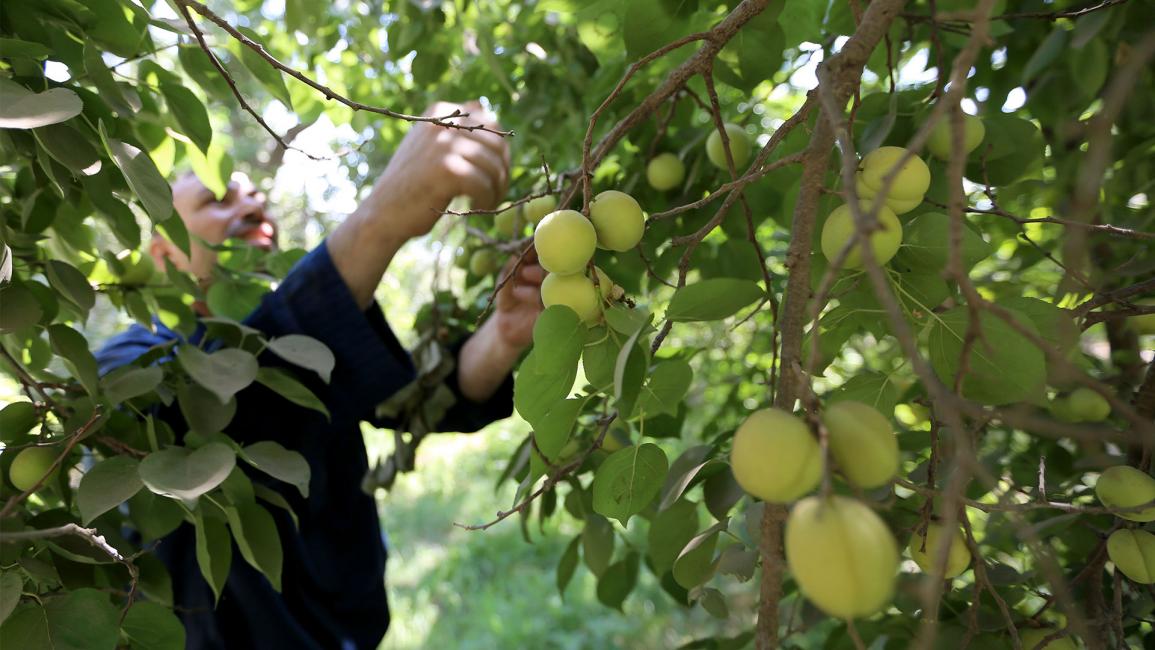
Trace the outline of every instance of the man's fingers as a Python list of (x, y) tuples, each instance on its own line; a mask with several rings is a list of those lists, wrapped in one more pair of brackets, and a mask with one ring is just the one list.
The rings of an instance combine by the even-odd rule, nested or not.
[(490, 177), (494, 194), (499, 198), (504, 196), (508, 186), (508, 169), (503, 160), (490, 149), (474, 140), (462, 138), (456, 140), (453, 145), (454, 152), (477, 166)]
[(525, 282), (532, 284), (540, 285), (546, 274), (543, 268), (536, 264), (524, 264), (520, 271), (520, 279)]
[(540, 301), (540, 291), (539, 287), (526, 285), (515, 285), (512, 290), (513, 295), (518, 301), (531, 303), (535, 301)]
[(492, 177), (471, 161), (459, 155), (453, 154), (447, 159), (445, 164), (449, 172), (458, 179), (461, 187), (459, 193), (471, 197), (473, 207), (483, 209), (490, 209), (496, 206), (502, 194), (498, 194)]

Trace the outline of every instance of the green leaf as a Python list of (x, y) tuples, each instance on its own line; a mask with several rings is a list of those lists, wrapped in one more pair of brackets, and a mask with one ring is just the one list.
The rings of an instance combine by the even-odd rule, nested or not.
[(698, 601), (706, 611), (716, 618), (724, 620), (728, 618), (729, 612), (725, 599), (721, 592), (716, 589), (711, 588), (707, 588), (702, 590), (701, 596)]
[(83, 476), (77, 489), (76, 500), (84, 525), (89, 525), (95, 518), (129, 500), (144, 486), (139, 473), (139, 461), (128, 456), (114, 456), (101, 461), (94, 466)]
[(517, 411), (526, 421), (535, 426), (558, 403), (568, 396), (576, 378), (576, 366), (568, 373), (543, 374), (538, 372), (536, 356), (539, 352), (535, 347), (523, 360), (514, 379), (514, 405)]
[(43, 59), (49, 57), (53, 51), (48, 47), (39, 43), (13, 38), (0, 38), (0, 58), (16, 58)]
[(194, 515), (196, 542), (196, 555), (202, 575), (213, 590), (215, 602), (219, 601), (221, 593), (228, 576), (232, 557), (232, 546), (227, 528), (221, 521), (208, 517), (197, 511)]
[(644, 308), (635, 308), (631, 309), (625, 306), (616, 304), (605, 310), (604, 314), (606, 321), (610, 328), (620, 333), (629, 335), (650, 323), (652, 314)]
[(256, 379), (259, 367), (257, 360), (251, 353), (235, 348), (230, 348), (207, 354), (192, 345), (185, 345), (177, 348), (179, 360), (182, 366), (194, 380), (214, 394), (223, 405), (238, 392), (248, 386)]
[(213, 132), (208, 113), (204, 105), (191, 90), (183, 86), (170, 83), (161, 84), (161, 91), (165, 97), (166, 103), (184, 134), (189, 137), (198, 148), (207, 155), (212, 139)]
[(268, 292), (268, 287), (261, 283), (242, 279), (222, 278), (211, 285), (206, 296), (206, 301), (211, 312), (218, 316), (232, 319), (239, 322), (244, 320), (258, 308), (261, 300)]
[(631, 551), (624, 559), (609, 566), (599, 579), (597, 589), (597, 596), (599, 601), (608, 607), (618, 610), (623, 613), (622, 606), (626, 598), (636, 585), (640, 562), (639, 554)]
[(584, 347), (582, 354), (582, 365), (587, 381), (600, 391), (612, 387), (615, 363), (621, 347), (617, 337), (609, 335), (604, 327), (589, 328), (589, 342)]
[(233, 397), (223, 404), (212, 392), (196, 383), (183, 383), (177, 387), (177, 397), (180, 410), (191, 430), (204, 435), (209, 435), (222, 432), (233, 419), (237, 409), (237, 399)]
[(1066, 48), (1068, 33), (1067, 29), (1061, 26), (1056, 26), (1043, 42), (1039, 46), (1024, 66), (1021, 77), (1021, 85), (1026, 86), (1033, 79), (1053, 64)]
[(617, 519), (625, 526), (630, 517), (646, 508), (660, 492), (668, 470), (668, 459), (660, 447), (650, 442), (637, 446), (632, 446), (619, 450), (608, 457), (597, 470), (592, 485), (594, 511), (606, 517)]
[(43, 317), (43, 310), (35, 295), (22, 283), (6, 283), (0, 285), (0, 302), (4, 307), (0, 312), (0, 333), (19, 330), (36, 324)]
[(716, 278), (695, 283), (679, 289), (671, 300), (666, 315), (666, 319), (677, 322), (702, 321), (712, 321), (725, 319), (764, 296), (764, 292), (758, 284), (753, 281), (730, 278)]
[(144, 368), (125, 366), (112, 371), (101, 379), (101, 389), (107, 399), (114, 404), (118, 404), (133, 398), (153, 391), (159, 386), (164, 376), (163, 370), (158, 366), (151, 366)]
[(209, 145), (207, 153), (203, 153), (197, 148), (185, 147), (187, 158), (195, 175), (218, 198), (222, 198), (226, 193), (234, 168), (234, 160), (219, 142), (215, 142)]
[[(962, 395), (985, 404), (998, 405), (1023, 401), (1040, 390), (1046, 379), (1044, 353), (1033, 343), (994, 314), (983, 311), (980, 318), (981, 334), (970, 347), (966, 365), (967, 371), (962, 384)], [(960, 306), (940, 315), (930, 332), (928, 343), (930, 360), (939, 378), (949, 387), (954, 385), (955, 377), (963, 363), (963, 348), (970, 317), (967, 306)], [(1025, 316), (1017, 315), (1017, 319), (1028, 331), (1038, 332)]]
[(2, 625), (19, 603), (23, 588), (24, 580), (21, 574), (16, 570), (0, 572), (0, 625)]
[(998, 300), (996, 304), (1024, 316), (1035, 326), (1041, 338), (1049, 343), (1057, 351), (1065, 353), (1076, 345), (1080, 337), (1080, 331), (1070, 311), (1040, 299), (1027, 297), (1012, 297)]
[(690, 540), (683, 549), (675, 561), (672, 570), (675, 581), (684, 588), (689, 589), (703, 584), (713, 576), (716, 566), (713, 555), (720, 530), (724, 529), (726, 524), (722, 522), (713, 526)]
[(139, 99), (136, 100), (136, 106), (128, 99), (114, 78), (111, 71), (105, 63), (97, 46), (92, 41), (84, 44), (83, 53), (86, 74), (108, 106), (118, 113), (121, 118), (130, 119), (140, 107)]
[(287, 335), (269, 340), (266, 348), (287, 361), (315, 372), (328, 384), (336, 361), (334, 355), (326, 345), (315, 338), (303, 335)]
[(626, 6), (623, 29), (623, 34), (628, 58), (636, 60), (660, 48), (680, 36), (685, 23), (668, 12), (659, 0), (633, 0)]
[(587, 400), (581, 399), (566, 399), (556, 404), (542, 419), (535, 427), (533, 434), (536, 447), (547, 460), (552, 463), (559, 460), (559, 454), (568, 442), (579, 414)]
[[(951, 219), (948, 215), (937, 212), (928, 212), (919, 215), (904, 227), (902, 244), (893, 265), (899, 268), (905, 267), (917, 272), (932, 273), (942, 271), (949, 261), (951, 242)], [(964, 222), (961, 227), (962, 241), (961, 252), (965, 268), (969, 269), (992, 253), (990, 245)]]
[(595, 576), (601, 576), (609, 566), (613, 553), (615, 540), (613, 527), (607, 519), (599, 515), (591, 513), (586, 519), (586, 524), (582, 533), (583, 557), (587, 566)]
[(186, 642), (186, 635), (184, 627), (179, 619), (170, 608), (151, 602), (138, 600), (133, 603), (124, 619), (122, 630), (127, 637), (133, 650), (184, 650)]
[(168, 496), (191, 502), (219, 485), (224, 481), (235, 466), (236, 456), (232, 448), (222, 443), (212, 442), (194, 451), (184, 447), (171, 447), (152, 453), (140, 462), (139, 470), (140, 478), (151, 491), (162, 496)]
[(96, 149), (78, 130), (66, 124), (54, 124), (35, 129), (33, 133), (40, 144), (51, 156), (72, 171), (88, 175), (98, 172), (101, 167), (100, 157)]
[(564, 599), (565, 590), (573, 576), (579, 561), (579, 553), (582, 536), (578, 535), (571, 540), (558, 563), (556, 577), (556, 583), (558, 590), (560, 596)]
[(119, 610), (110, 603), (109, 594), (90, 588), (82, 588), (69, 592), (61, 598), (47, 600), (45, 608), (53, 650), (90, 650), (94, 648), (112, 648), (116, 646), (119, 635)]
[(267, 510), (254, 502), (246, 502), (225, 508), (227, 517), (239, 550), (246, 561), (268, 578), (274, 589), (279, 592), (281, 588), (281, 575), (283, 560), (283, 552), (278, 531), (274, 520)]
[(614, 372), (614, 393), (615, 403), (619, 416), (624, 420), (631, 416), (641, 392), (648, 365), (648, 350), (637, 343), (644, 329), (640, 329), (627, 339), (615, 361)]
[(560, 305), (555, 305), (545, 309), (538, 317), (533, 330), (534, 349), (543, 352), (535, 355), (536, 373), (543, 375), (566, 375), (575, 368), (582, 353), (586, 337), (586, 330), (577, 314), (570, 308)]
[(696, 534), (699, 526), (699, 517), (696, 504), (686, 500), (678, 500), (671, 506), (657, 515), (650, 527), (648, 535), (648, 556), (656, 574), (661, 575), (672, 569), (674, 563), (684, 548)]
[(241, 448), (241, 457), (252, 466), (273, 477), (297, 487), (303, 497), (308, 498), (309, 494), (309, 485), (311, 473), (309, 465), (304, 456), (295, 451), (288, 450), (279, 443), (271, 441), (262, 441)]
[(899, 388), (889, 376), (874, 372), (867, 372), (854, 376), (841, 386), (826, 397), (827, 405), (843, 401), (856, 401), (872, 406), (889, 419), (893, 416), (895, 406), (899, 398)]
[(39, 93), (32, 93), (22, 86), (4, 79), (0, 79), (0, 93), (6, 98), (0, 104), (0, 128), (11, 129), (33, 129), (63, 122), (79, 115), (83, 109), (83, 104), (79, 96), (69, 89), (55, 88)]
[(46, 264), (47, 270), (46, 275), (51, 286), (79, 310), (85, 317), (95, 304), (95, 293), (85, 275), (69, 264), (58, 260), (51, 260)]
[(308, 388), (287, 371), (280, 368), (263, 367), (259, 369), (256, 381), (277, 393), (294, 404), (318, 411), (331, 421), (331, 415), (322, 401)]
[(28, 433), (38, 422), (36, 407), (30, 401), (14, 401), (0, 409), (0, 441), (10, 444), (17, 441)]
[(136, 529), (142, 534), (144, 541), (148, 542), (159, 539), (176, 529), (182, 523), (184, 516), (184, 511), (178, 503), (172, 499), (159, 496), (148, 490), (141, 490), (129, 501), (129, 510), (132, 521)]
[[(262, 56), (243, 44), (239, 44), (241, 62), (267, 90), (289, 110), (293, 110), (292, 100), (281, 72)], [(261, 44), (261, 40), (253, 30), (243, 27), (238, 30), (254, 42)]]
[(171, 188), (147, 153), (134, 146), (109, 137), (102, 122), (99, 129), (105, 148), (123, 174), (129, 186), (141, 202), (151, 219), (156, 223), (165, 221), (174, 213)]
[(94, 357), (88, 347), (88, 343), (84, 336), (66, 325), (60, 324), (55, 324), (48, 327), (49, 335), (53, 351), (62, 358), (72, 373), (90, 395), (95, 397), (98, 393), (98, 383), (97, 365)]
[(10, 617), (0, 625), (0, 639), (4, 640), (5, 644), (23, 650), (54, 650), (46, 613), (43, 607), (37, 603), (27, 603), (16, 608)]
[(1038, 127), (1029, 120), (1005, 114), (985, 115), (983, 121), (986, 131), (984, 143), (968, 160), (966, 177), (978, 183), (989, 183), (993, 186), (1000, 187), (1008, 185), (1023, 177), (1036, 172), (1044, 158), (1046, 144)]
[(693, 372), (688, 362), (680, 359), (672, 359), (658, 363), (650, 373), (648, 382), (644, 385), (639, 406), (641, 412), (649, 416), (664, 414), (675, 415), (692, 382)]

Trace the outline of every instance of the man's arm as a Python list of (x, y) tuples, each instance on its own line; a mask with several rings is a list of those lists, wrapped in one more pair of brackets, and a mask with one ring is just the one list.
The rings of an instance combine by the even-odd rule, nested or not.
[[(469, 196), (476, 208), (493, 208), (505, 193), (508, 183), (509, 147), (502, 137), (489, 132), (451, 129), (427, 123), (415, 123), (402, 141), (387, 167), (375, 183), (369, 195), (326, 241), (336, 268), (360, 307), (365, 309), (372, 301), (374, 292), (397, 250), (409, 239), (428, 233), (455, 196)], [(496, 126), (496, 119), (476, 103), (462, 105), (439, 103), (429, 109), (427, 115), (447, 115), (458, 109), (471, 115), (457, 120), (463, 124)]]
[[(409, 239), (428, 233), (455, 195), (468, 195), (476, 207), (493, 207), (504, 194), (508, 183), (509, 148), (504, 138), (488, 132), (455, 130), (420, 122), (411, 128), (368, 196), (325, 242), (333, 263), (360, 308), (365, 309), (372, 303), (374, 292), (397, 251)], [(540, 284), (544, 274), (532, 253), (496, 298), (495, 312), (463, 346), (458, 359), (458, 384), (464, 397), (479, 404), (492, 397), (512, 370), (522, 352), (532, 341), (532, 327), (541, 308)], [(426, 114), (446, 115), (459, 108), (472, 114), (461, 123), (496, 126), (496, 119), (476, 104), (464, 105), (436, 104)]]
[[(459, 370), (458, 381), (463, 395), (475, 402), (482, 402), (492, 396), (512, 370), (521, 354), (532, 342), (533, 327), (542, 308), (539, 288), (546, 272), (538, 265), (535, 251), (531, 250), (518, 268), (517, 276), (506, 282), (496, 297), (494, 313), (466, 343), (459, 354), (458, 365)], [(499, 280), (504, 278), (515, 268), (515, 260), (511, 260), (502, 271)]]

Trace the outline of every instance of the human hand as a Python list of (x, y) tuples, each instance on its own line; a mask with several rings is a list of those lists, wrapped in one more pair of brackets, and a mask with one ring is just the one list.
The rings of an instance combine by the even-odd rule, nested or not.
[[(519, 353), (531, 344), (534, 325), (543, 308), (541, 297), (541, 284), (545, 276), (545, 271), (538, 263), (536, 251), (531, 249), (526, 255), (516, 274), (508, 280), (496, 296), (494, 318), (500, 340)], [(513, 269), (517, 259), (512, 259), (503, 270), (498, 278), (506, 278)]]
[[(468, 131), (421, 122), (413, 125), (400, 144), (363, 205), (370, 219), (385, 221), (394, 235), (405, 238), (420, 236), (429, 232), (453, 198), (463, 195), (472, 198), (472, 207), (486, 209), (494, 208), (506, 193), (509, 177), (510, 152), (507, 140), (500, 135), (482, 130)], [(426, 116), (442, 116), (451, 114), (456, 110), (469, 115), (446, 121), (467, 125), (482, 125), (499, 130), (495, 116), (475, 101), (464, 104), (437, 102), (426, 111)]]

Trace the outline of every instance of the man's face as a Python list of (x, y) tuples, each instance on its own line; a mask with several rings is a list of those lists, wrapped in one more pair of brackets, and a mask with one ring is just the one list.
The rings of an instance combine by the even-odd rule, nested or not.
[(239, 239), (259, 248), (272, 251), (276, 246), (277, 225), (266, 212), (265, 195), (256, 188), (246, 175), (239, 173), (234, 174), (225, 195), (219, 199), (192, 173), (187, 173), (172, 184), (174, 207), (188, 230), (191, 241), (191, 259), (170, 242), (159, 236), (154, 237), (151, 251), (159, 268), (164, 268), (163, 261), (167, 256), (179, 270), (189, 272), (202, 281), (211, 280), (212, 270), (217, 258), (216, 252), (204, 244), (217, 245), (231, 238)]

